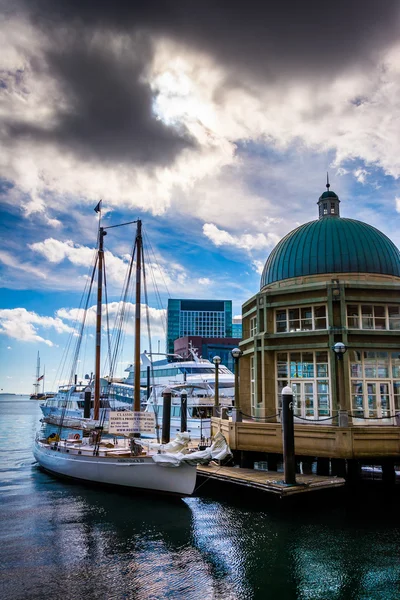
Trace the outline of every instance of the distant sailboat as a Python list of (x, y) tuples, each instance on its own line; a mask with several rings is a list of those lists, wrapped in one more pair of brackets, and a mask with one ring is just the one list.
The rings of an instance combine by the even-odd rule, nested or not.
[[(44, 387), (44, 380), (45, 376), (43, 371), (43, 375), (40, 375), (40, 359), (39, 350), (37, 354), (36, 370), (36, 374), (33, 386), (33, 392), (30, 397), (30, 399), (41, 399), (45, 398)], [(42, 392), (39, 392), (40, 387), (40, 383), (42, 380)]]

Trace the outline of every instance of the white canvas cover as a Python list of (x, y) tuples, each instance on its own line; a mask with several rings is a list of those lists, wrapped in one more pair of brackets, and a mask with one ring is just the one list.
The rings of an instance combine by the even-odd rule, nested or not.
[(212, 445), (204, 450), (186, 454), (181, 452), (157, 454), (152, 457), (157, 464), (168, 467), (176, 467), (183, 463), (192, 465), (203, 464), (207, 464), (212, 460), (223, 460), (232, 454), (230, 449), (223, 435), (219, 431), (214, 438)]

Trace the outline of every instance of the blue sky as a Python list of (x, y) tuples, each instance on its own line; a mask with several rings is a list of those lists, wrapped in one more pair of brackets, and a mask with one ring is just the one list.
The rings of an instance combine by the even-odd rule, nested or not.
[[(383, 231), (400, 247), (398, 223), (400, 210), (398, 125), (400, 116), (400, 45), (397, 4), (389, 2), (376, 20), (374, 3), (353, 1), (354, 11), (347, 12), (348, 3), (339, 3), (327, 24), (322, 2), (310, 4), (303, 14), (282, 11), (277, 7), (265, 17), (265, 7), (254, 2), (253, 13), (238, 15), (244, 5), (235, 2), (238, 14), (224, 12), (225, 24), (216, 37), (213, 15), (227, 9), (219, 2), (203, 2), (195, 16), (188, 8), (190, 2), (159, 20), (120, 1), (99, 6), (88, 0), (78, 9), (67, 0), (57, 3), (37, 1), (34, 8), (22, 0), (2, 10), (0, 24), (4, 40), (0, 63), (0, 134), (2, 138), (0, 153), (0, 387), (3, 391), (31, 392), (38, 350), (46, 370), (46, 387), (54, 389), (60, 361), (71, 334), (96, 243), (98, 221), (93, 208), (102, 197), (104, 226), (141, 218), (163, 274), (156, 275), (162, 300), (160, 305), (152, 288), (149, 297), (154, 342), (164, 346), (163, 312), (168, 297), (232, 299), (235, 316), (241, 313), (241, 304), (258, 291), (261, 268), (278, 239), (300, 224), (317, 218), (317, 199), (324, 189), (327, 170), (334, 190), (341, 198), (341, 215), (366, 221)], [(119, 298), (134, 228), (111, 229), (105, 240), (109, 270), (110, 311)], [(93, 369), (90, 328), (78, 377)], [(133, 356), (133, 339), (129, 332), (118, 375)], [(281, 38), (286, 26), (291, 31), (290, 42)], [(325, 43), (324, 36), (339, 43)]]

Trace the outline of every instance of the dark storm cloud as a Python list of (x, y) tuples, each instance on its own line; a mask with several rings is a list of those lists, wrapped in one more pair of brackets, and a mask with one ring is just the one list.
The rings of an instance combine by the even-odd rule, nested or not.
[(266, 0), (98, 0), (38, 0), (28, 3), (33, 7), (39, 7), (33, 13), (39, 24), (50, 24), (54, 22), (83, 23), (89, 27), (110, 28), (119, 31), (131, 31), (144, 30), (151, 33), (168, 36), (212, 55), (225, 64), (238, 67), (242, 70), (262, 76), (285, 74), (324, 72), (332, 73), (354, 63), (366, 61), (378, 49), (398, 38), (399, 12), (399, 0), (389, 0), (379, 3), (375, 0)]
[[(162, 36), (179, 42), (192, 49), (207, 53), (226, 69), (226, 88), (215, 97), (223, 98), (233, 81), (238, 85), (253, 85), (258, 82), (274, 84), (299, 78), (324, 80), (346, 69), (366, 68), (378, 53), (398, 37), (398, 0), (387, 0), (378, 4), (376, 0), (292, 1), (178, 0), (31, 0), (22, 4), (37, 29), (52, 40), (51, 49), (45, 57), (46, 67), (63, 88), (69, 108), (60, 109), (56, 125), (49, 132), (12, 123), (13, 136), (25, 135), (58, 141), (83, 156), (112, 160), (156, 163), (169, 162), (184, 148), (194, 143), (186, 132), (166, 126), (156, 119), (152, 111), (152, 93), (142, 76), (152, 57), (152, 41)], [(130, 41), (122, 53), (116, 54), (106, 47), (100, 48), (93, 44), (93, 36), (98, 32), (125, 34)]]
[[(117, 51), (96, 46), (88, 39), (87, 32), (79, 30), (61, 35), (61, 49), (55, 45), (46, 55), (46, 69), (59, 81), (67, 106), (59, 108), (55, 124), (50, 128), (42, 128), (15, 122), (8, 125), (10, 137), (29, 137), (42, 142), (56, 142), (82, 158), (140, 163), (167, 163), (180, 151), (193, 143), (183, 128), (180, 132), (175, 128), (169, 128), (154, 116), (152, 109), (152, 93), (149, 85), (142, 81), (144, 67), (151, 58), (151, 49), (146, 41), (142, 39), (127, 41)], [(41, 68), (38, 64), (37, 71)]]

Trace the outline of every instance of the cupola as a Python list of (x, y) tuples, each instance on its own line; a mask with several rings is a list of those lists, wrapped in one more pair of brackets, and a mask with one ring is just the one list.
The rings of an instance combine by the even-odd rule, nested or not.
[(340, 201), (337, 195), (332, 191), (329, 190), (330, 186), (328, 172), (327, 175), (327, 181), (326, 185), (327, 191), (323, 193), (320, 197), (318, 201), (319, 213), (319, 219), (330, 217), (339, 217), (340, 215), (339, 205)]

